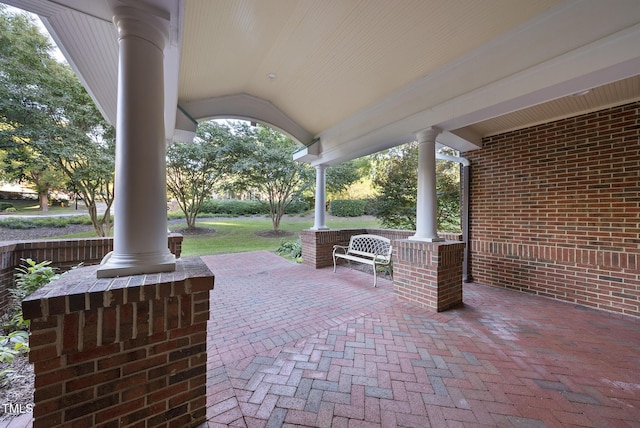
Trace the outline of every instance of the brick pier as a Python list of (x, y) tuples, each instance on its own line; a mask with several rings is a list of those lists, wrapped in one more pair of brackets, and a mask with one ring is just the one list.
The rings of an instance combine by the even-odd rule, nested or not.
[(78, 426), (166, 426), (196, 426), (205, 421), (206, 405), (207, 322), (209, 318), (210, 291), (213, 287), (213, 275), (199, 258), (178, 259), (176, 272), (103, 279), (96, 279), (96, 266), (73, 270), (35, 293), (23, 302), (24, 317), (31, 320), (30, 357), (36, 375), (34, 399), (33, 427)]

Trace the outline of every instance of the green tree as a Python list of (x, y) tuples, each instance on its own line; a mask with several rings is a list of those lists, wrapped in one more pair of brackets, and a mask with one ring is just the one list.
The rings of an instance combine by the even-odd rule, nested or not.
[(246, 122), (235, 124), (232, 130), (234, 137), (224, 149), (224, 159), (223, 164), (227, 165), (230, 176), (230, 187), (236, 191), (245, 191), (254, 190), (263, 195), (268, 204), (274, 232), (278, 234), (280, 222), (285, 213), (285, 209), (313, 182), (313, 171), (308, 164), (298, 163), (292, 160), (292, 153), (298, 148), (295, 142), (279, 132), (264, 126), (250, 127)]
[[(375, 216), (381, 220), (383, 227), (411, 230), (415, 230), (416, 226), (418, 147), (416, 143), (410, 143), (376, 154), (372, 156), (372, 182), (379, 193), (374, 204)], [(460, 231), (460, 181), (458, 164), (450, 161), (436, 160), (436, 189), (438, 201), (437, 213), (438, 217), (438, 229), (444, 231)]]
[(176, 199), (180, 208), (185, 215), (188, 228), (195, 228), (196, 218), (202, 207), (204, 201), (210, 197), (224, 175), (217, 157), (219, 147), (227, 143), (232, 137), (227, 127), (213, 122), (203, 122), (198, 127), (196, 140), (192, 143), (174, 142), (167, 151), (167, 185), (169, 193)]
[(346, 190), (348, 187), (361, 178), (362, 174), (360, 169), (355, 161), (349, 161), (328, 168), (326, 172), (326, 190), (329, 195), (338, 195)]
[(374, 203), (375, 216), (380, 219), (383, 227), (387, 228), (415, 230), (416, 226), (417, 171), (418, 160), (417, 145), (413, 143), (397, 147), (372, 155), (372, 183), (379, 193)]
[(4, 7), (0, 7), (0, 150), (4, 150), (3, 165), (5, 179), (29, 184), (39, 195), (40, 209), (45, 212), (48, 208), (48, 193), (51, 188), (62, 188), (65, 180), (55, 168), (52, 160), (30, 145), (41, 138), (42, 132), (51, 126), (50, 109), (46, 101), (51, 70), (56, 69), (56, 62), (49, 57), (51, 46), (47, 38), (39, 33), (33, 22), (23, 14), (9, 14)]
[[(456, 162), (438, 159), (436, 162), (436, 173), (437, 211), (438, 229), (442, 231), (457, 232), (461, 232), (461, 220), (460, 165)], [(457, 152), (448, 148), (443, 148), (439, 150), (444, 154), (455, 156)]]
[[(113, 128), (105, 124), (106, 129), (99, 129), (98, 134), (84, 134), (79, 131), (76, 139), (70, 138), (55, 145), (51, 154), (56, 157), (59, 166), (70, 180), (70, 185), (74, 192), (80, 194), (89, 214), (94, 230), (98, 236), (109, 236), (112, 227), (111, 214), (111, 209), (114, 199), (115, 143), (115, 137)], [(104, 207), (102, 213), (98, 213), (98, 203), (103, 203)]]
[[(12, 165), (14, 176), (39, 180), (41, 186), (47, 186), (44, 177), (59, 177), (61, 172), (65, 174), (70, 185), (81, 194), (91, 216), (94, 228), (99, 236), (108, 236), (111, 227), (110, 208), (113, 201), (113, 177), (115, 153), (112, 127), (105, 122), (87, 93), (68, 65), (59, 63), (50, 54), (52, 47), (47, 38), (39, 32), (37, 27), (25, 14), (11, 14), (0, 6), (0, 149), (5, 151), (4, 165)], [(97, 204), (100, 200), (106, 204), (106, 209), (101, 218), (97, 215)]]
[(48, 196), (51, 189), (66, 189), (67, 177), (58, 169), (55, 166), (50, 159), (35, 151), (27, 145), (18, 145), (11, 150), (4, 153), (1, 161), (4, 167), (4, 176), (6, 180), (25, 183), (38, 193), (39, 209), (44, 212), (48, 211), (49, 200)]

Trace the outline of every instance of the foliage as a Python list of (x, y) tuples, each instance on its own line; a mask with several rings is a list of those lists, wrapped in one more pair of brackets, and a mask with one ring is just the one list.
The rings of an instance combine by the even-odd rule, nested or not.
[(14, 206), (12, 203), (4, 202), (0, 202), (0, 211), (4, 211), (8, 208), (14, 208)]
[(204, 201), (211, 195), (223, 176), (223, 172), (218, 159), (219, 147), (227, 143), (232, 137), (230, 131), (226, 126), (211, 122), (203, 122), (198, 128), (196, 141), (190, 143), (174, 142), (167, 151), (167, 185), (169, 193), (176, 199), (180, 208), (185, 215), (188, 228), (194, 228), (196, 219), (203, 206)]
[[(0, 362), (11, 364), (16, 356), (22, 352), (28, 352), (29, 350), (28, 342), (29, 332), (22, 330), (17, 330), (5, 335), (0, 335)], [(10, 372), (4, 372), (9, 376)], [(0, 372), (0, 379), (2, 378), (2, 374)]]
[[(0, 335), (0, 362), (11, 365), (17, 355), (29, 351), (29, 334), (28, 330), (29, 322), (24, 320), (21, 308), (22, 300), (43, 286), (59, 277), (50, 265), (51, 261), (45, 261), (38, 263), (31, 259), (21, 259), (25, 263), (17, 268), (17, 272), (15, 276), (15, 287), (10, 290), (12, 300), (10, 308), (12, 312), (9, 322), (4, 324), (3, 329), (6, 334)], [(10, 382), (16, 374), (12, 369), (8, 368), (0, 371), (0, 379), (2, 383)]]
[[(8, 177), (29, 182), (39, 191), (41, 208), (47, 208), (46, 196), (50, 187), (68, 187), (83, 196), (83, 200), (89, 211), (96, 233), (100, 236), (108, 236), (111, 226), (110, 208), (113, 201), (113, 185), (115, 150), (113, 129), (106, 123), (77, 78), (69, 66), (55, 61), (50, 54), (51, 46), (47, 38), (38, 32), (37, 26), (23, 14), (10, 14), (0, 8), (0, 147), (2, 163)], [(99, 200), (105, 202), (106, 209), (102, 217), (98, 216), (96, 204)]]
[(16, 268), (17, 272), (15, 276), (15, 286), (11, 291), (12, 298), (17, 306), (22, 300), (43, 286), (60, 277), (50, 265), (51, 261), (45, 261), (38, 263), (31, 259), (22, 259), (24, 264)]
[(356, 217), (360, 216), (365, 215), (365, 208), (369, 201), (363, 200), (335, 200), (330, 202), (330, 213), (335, 216), (342, 217)]
[(418, 156), (416, 144), (407, 144), (373, 155), (372, 180), (373, 185), (380, 191), (376, 200), (374, 209), (376, 217), (380, 219), (384, 228), (416, 230), (417, 174)]
[(0, 219), (0, 228), (19, 229), (17, 230), (31, 229), (43, 227), (63, 228), (70, 224), (81, 224), (88, 225), (92, 224), (91, 217), (84, 215), (86, 216), (51, 217), (34, 218), (12, 217), (4, 218)]
[(349, 186), (357, 181), (361, 178), (362, 174), (360, 169), (355, 161), (350, 161), (329, 167), (326, 171), (326, 190), (329, 195), (336, 195), (345, 191)]
[[(220, 199), (207, 199), (202, 203), (201, 213), (203, 216), (208, 214), (230, 216), (242, 216), (269, 215), (269, 205), (263, 201), (257, 200)], [(285, 214), (300, 214), (309, 210), (309, 203), (303, 199), (299, 198), (294, 200), (286, 207)]]
[[(381, 220), (383, 227), (402, 229), (415, 230), (416, 222), (418, 147), (416, 143), (411, 143), (373, 155), (372, 182), (379, 192), (374, 205), (375, 215)], [(438, 229), (444, 231), (460, 231), (460, 180), (458, 163), (448, 161), (436, 160), (436, 187), (438, 202), (437, 211)]]
[(310, 204), (307, 199), (300, 196), (292, 198), (291, 202), (286, 206), (285, 210), (285, 214), (304, 214), (310, 210)]
[[(437, 210), (438, 230), (450, 232), (461, 232), (461, 206), (460, 167), (458, 163), (450, 161), (436, 160), (436, 187), (438, 202)], [(446, 154), (454, 155), (455, 153), (452, 151)]]
[(300, 239), (294, 240), (294, 241), (282, 239), (278, 248), (276, 251), (278, 254), (291, 260), (295, 261), (299, 263), (302, 261), (302, 244)]
[(274, 232), (278, 231), (280, 222), (288, 207), (313, 182), (313, 171), (308, 165), (293, 161), (292, 156), (297, 147), (291, 139), (276, 131), (261, 125), (253, 128), (244, 122), (234, 124), (232, 131), (234, 138), (223, 148), (222, 165), (226, 166), (228, 179), (227, 188), (237, 192), (248, 191), (255, 191), (263, 196), (268, 206)]

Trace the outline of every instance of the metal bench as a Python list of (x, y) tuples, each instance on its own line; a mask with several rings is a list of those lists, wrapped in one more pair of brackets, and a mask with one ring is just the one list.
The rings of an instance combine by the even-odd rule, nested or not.
[(374, 288), (377, 283), (377, 266), (385, 266), (390, 264), (392, 253), (392, 247), (390, 239), (380, 236), (370, 234), (352, 235), (348, 246), (334, 245), (333, 250), (333, 254), (334, 274), (336, 270), (336, 260), (339, 258), (371, 265), (373, 267), (374, 283)]

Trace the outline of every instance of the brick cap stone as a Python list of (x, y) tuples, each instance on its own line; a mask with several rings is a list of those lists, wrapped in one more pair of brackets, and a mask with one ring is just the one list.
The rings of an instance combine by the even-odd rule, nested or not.
[(176, 260), (176, 270), (172, 272), (136, 275), (112, 278), (96, 278), (96, 272), (100, 265), (78, 268), (65, 273), (61, 277), (33, 293), (22, 302), (23, 315), (25, 319), (33, 319), (85, 310), (114, 306), (118, 304), (143, 300), (147, 296), (166, 297), (212, 290), (214, 285), (214, 275), (199, 257), (190, 257)]

